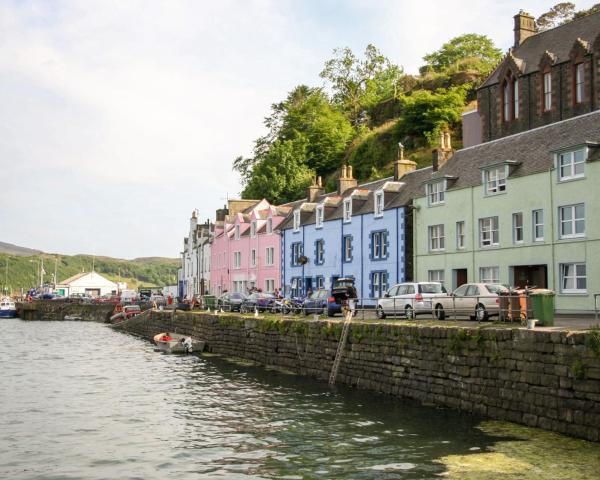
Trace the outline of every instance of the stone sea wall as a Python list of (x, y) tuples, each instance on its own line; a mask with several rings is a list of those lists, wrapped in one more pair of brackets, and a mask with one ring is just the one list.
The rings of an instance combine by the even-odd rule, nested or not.
[[(446, 406), (490, 417), (553, 431), (593, 441), (600, 441), (600, 332), (541, 331), (496, 327), (417, 326), (394, 323), (361, 323), (357, 321), (352, 324), (336, 382), (357, 387)], [(341, 321), (287, 320), (245, 318), (231, 314), (205, 314), (149, 311), (113, 327), (150, 339), (159, 332), (190, 335), (205, 341), (208, 351), (279, 367), (322, 380), (328, 380), (342, 328)]]
[(45, 300), (41, 300), (29, 303), (19, 303), (17, 307), (19, 311), (19, 316), (24, 320), (43, 320), (58, 321), (63, 320), (66, 315), (75, 315), (80, 316), (83, 321), (106, 322), (114, 310), (115, 304), (89, 304), (69, 303), (61, 301)]

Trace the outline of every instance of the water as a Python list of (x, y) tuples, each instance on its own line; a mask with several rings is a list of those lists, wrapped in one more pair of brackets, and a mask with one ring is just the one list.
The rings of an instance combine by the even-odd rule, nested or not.
[[(207, 478), (244, 479), (273, 478), (296, 479), (369, 479), (478, 478), (524, 478), (523, 469), (532, 467), (533, 478), (595, 478), (600, 468), (600, 448), (596, 445), (530, 429), (491, 422), (445, 409), (438, 409), (367, 392), (341, 388), (332, 390), (324, 383), (209, 356), (201, 358), (165, 355), (155, 352), (151, 344), (140, 339), (113, 331), (102, 324), (76, 322), (23, 322), (19, 320), (3, 320), (4, 334), (0, 355), (3, 378), (0, 399), (0, 479), (203, 479)], [(574, 455), (574, 450), (583, 454), (583, 460)]]

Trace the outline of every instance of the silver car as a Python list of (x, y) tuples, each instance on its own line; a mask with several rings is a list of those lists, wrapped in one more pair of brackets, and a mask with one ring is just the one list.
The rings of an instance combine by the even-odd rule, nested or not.
[(466, 315), (473, 319), (480, 321), (486, 321), (492, 316), (499, 316), (499, 302), (498, 292), (508, 292), (507, 287), (501, 284), (469, 283), (459, 287), (446, 298), (438, 298), (434, 305), (434, 315), (437, 319), (442, 320), (449, 314), (458, 315)]
[(439, 297), (447, 297), (447, 292), (441, 283), (435, 282), (405, 282), (391, 287), (385, 294), (383, 298), (378, 299), (376, 312), (379, 319), (383, 319), (388, 315), (403, 315), (409, 318), (415, 318), (416, 315), (425, 313), (430, 314), (432, 313), (434, 301)]

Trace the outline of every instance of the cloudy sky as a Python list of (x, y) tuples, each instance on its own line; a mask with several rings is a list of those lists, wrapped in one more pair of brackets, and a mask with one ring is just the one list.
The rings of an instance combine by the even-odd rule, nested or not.
[[(249, 155), (255, 138), (263, 133), (262, 119), (268, 114), (270, 104), (280, 100), (297, 84), (321, 85), (318, 74), (334, 48), (348, 46), (358, 53), (370, 42), (409, 73), (416, 73), (423, 56), (454, 36), (471, 32), (489, 35), (504, 51), (513, 42), (513, 16), (522, 7), (537, 17), (556, 2), (535, 1), (327, 0), (156, 1), (152, 0), (0, 0), (0, 241), (66, 254), (89, 253), (126, 258), (142, 256), (178, 256), (192, 210), (198, 208), (201, 219), (213, 218), (215, 209), (240, 192), (239, 180), (230, 167), (237, 155)], [(577, 8), (590, 7), (595, 1), (578, 1)]]

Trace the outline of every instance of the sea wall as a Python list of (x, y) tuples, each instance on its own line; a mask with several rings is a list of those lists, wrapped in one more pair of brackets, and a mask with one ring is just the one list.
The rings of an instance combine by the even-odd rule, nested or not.
[(62, 301), (44, 300), (40, 300), (29, 303), (19, 303), (17, 306), (20, 318), (24, 320), (44, 320), (57, 321), (64, 320), (64, 316), (71, 315), (80, 316), (82, 321), (89, 321), (104, 322), (108, 320), (115, 307), (115, 304), (89, 304), (69, 303)]
[[(518, 328), (487, 327), (425, 326), (381, 322), (362, 323), (357, 321), (352, 323), (336, 382), (357, 387), (446, 406), (494, 418), (540, 428), (594, 441), (600, 441), (600, 332), (537, 331)], [(279, 367), (322, 380), (328, 380), (342, 328), (340, 321), (282, 320), (246, 318), (230, 314), (209, 314), (149, 311), (139, 316), (114, 326), (114, 328), (150, 339), (157, 333), (168, 331), (174, 334), (191, 335), (205, 341), (208, 351)]]

